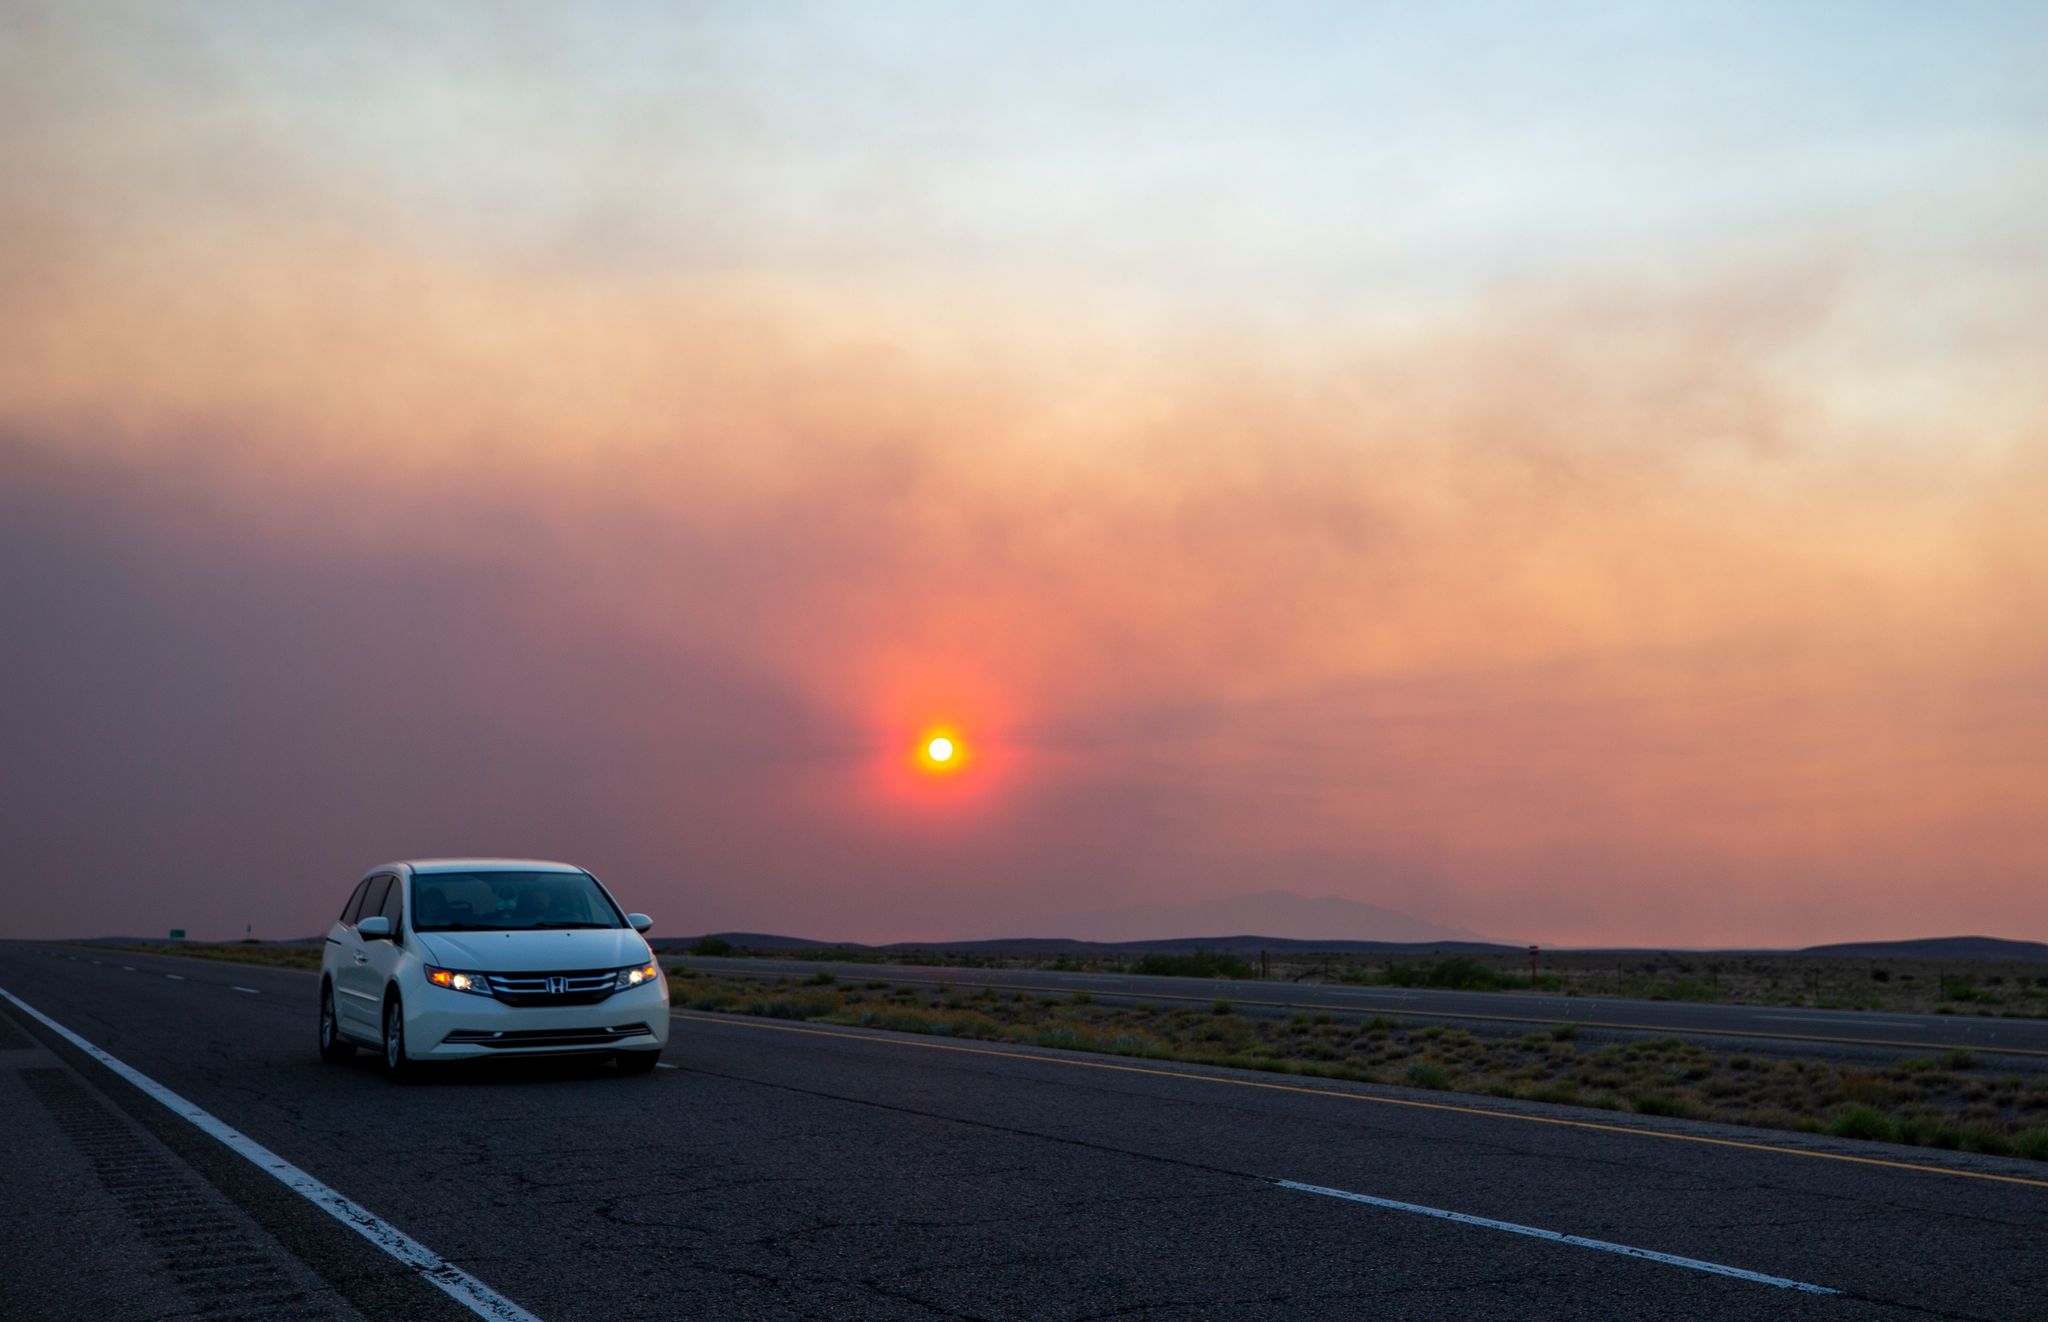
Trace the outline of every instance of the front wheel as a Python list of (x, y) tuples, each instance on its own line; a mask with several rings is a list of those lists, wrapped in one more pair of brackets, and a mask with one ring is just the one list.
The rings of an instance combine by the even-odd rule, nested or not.
[(404, 1016), (402, 1003), (394, 997), (386, 1004), (384, 1030), (384, 1051), (386, 1071), (392, 1082), (406, 1082), (414, 1076), (416, 1067), (407, 1055), (404, 1032)]
[(331, 1064), (345, 1063), (353, 1057), (356, 1049), (354, 1045), (339, 1034), (331, 985), (323, 985), (321, 995), (319, 1029), (319, 1052), (322, 1060)]
[(642, 1074), (652, 1072), (659, 1062), (662, 1052), (657, 1050), (623, 1051), (614, 1054), (620, 1073), (631, 1074)]

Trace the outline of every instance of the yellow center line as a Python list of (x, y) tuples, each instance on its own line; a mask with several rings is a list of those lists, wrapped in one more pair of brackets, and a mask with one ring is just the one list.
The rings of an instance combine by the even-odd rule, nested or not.
[[(894, 984), (1001, 990), (1049, 995), (1078, 993), (1132, 1000), (1206, 1002), (1224, 998), (1236, 1005), (1353, 1014), (1370, 1013), (1394, 1017), (1451, 1019), (1488, 1023), (1521, 1023), (1546, 1026), (1568, 1024), (1576, 1027), (1674, 1035), (1704, 1035), (1924, 1050), (1946, 1051), (1959, 1046), (1991, 1054), (2048, 1057), (2048, 1049), (1884, 1039), (1842, 1037), (1704, 1027), (1682, 1027), (1549, 1017), (1422, 1010), (1384, 1006), (1348, 1006), (1319, 1002), (1292, 1002), (1230, 996), (1225, 990), (1209, 996), (1087, 987), (1064, 989), (1032, 985), (989, 983), (964, 978), (938, 979), (875, 976), (875, 980)], [(704, 970), (708, 973), (757, 978), (797, 976), (792, 972)], [(839, 975), (852, 981), (863, 975), (849, 972)]]
[(859, 1032), (770, 1023), (751, 1018), (672, 1012), (672, 1019), (803, 1035), (821, 1036), (911, 1048), (976, 1055), (1288, 1093), (1364, 1103), (1409, 1108), (1786, 1155), (2048, 1189), (2048, 1180), (1950, 1168), (1925, 1164), (1597, 1122), (1266, 1081), (993, 1048), (927, 1041), (877, 1032)]

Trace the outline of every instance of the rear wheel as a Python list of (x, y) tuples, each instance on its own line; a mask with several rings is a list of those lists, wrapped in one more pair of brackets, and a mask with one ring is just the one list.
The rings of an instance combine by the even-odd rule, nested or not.
[(395, 1082), (406, 1082), (414, 1076), (417, 1067), (408, 1057), (405, 1044), (403, 1007), (401, 1001), (394, 996), (386, 1002), (384, 1021), (384, 1054), (387, 1074)]
[(354, 1045), (340, 1035), (336, 1017), (331, 984), (323, 984), (321, 993), (319, 1031), (319, 1050), (322, 1060), (331, 1064), (345, 1063), (353, 1057), (356, 1049)]
[(658, 1050), (623, 1051), (614, 1054), (620, 1072), (628, 1074), (642, 1074), (651, 1072), (656, 1068), (662, 1053)]

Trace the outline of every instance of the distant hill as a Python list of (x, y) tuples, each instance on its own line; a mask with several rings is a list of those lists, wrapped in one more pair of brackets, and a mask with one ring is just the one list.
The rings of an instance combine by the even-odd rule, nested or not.
[[(804, 950), (839, 950), (891, 954), (942, 952), (953, 954), (1004, 954), (1046, 956), (1104, 954), (1182, 953), (1200, 950), (1245, 955), (1260, 953), (1445, 954), (1510, 953), (1522, 951), (1523, 947), (1481, 942), (1457, 941), (1407, 943), (1391, 942), (1306, 940), (1249, 935), (1180, 938), (1126, 942), (1094, 942), (1065, 938), (1019, 938), (956, 942), (904, 942), (876, 945), (842, 942), (837, 943), (750, 933), (713, 933), (740, 951), (768, 954)], [(657, 951), (684, 951), (704, 937), (670, 937), (650, 941)]]
[[(969, 941), (901, 942), (878, 945), (826, 941), (759, 933), (723, 932), (707, 934), (727, 940), (736, 950), (762, 954), (833, 949), (884, 954), (922, 952), (1059, 956), (1183, 953), (1201, 950), (1243, 955), (1320, 953), (1401, 955), (1519, 953), (1524, 946), (1476, 940), (1394, 941), (1289, 938), (1254, 934), (1181, 937), (1122, 941), (1094, 941), (1054, 937), (995, 938)], [(1983, 937), (1958, 937), (1882, 942), (1845, 943), (1793, 949), (1687, 950), (1688, 954), (1810, 955), (1819, 957), (2048, 962), (2048, 944)], [(1545, 947), (1554, 951), (1602, 954), (1661, 953), (1653, 948), (1595, 948)], [(704, 937), (657, 937), (650, 943), (660, 951), (683, 951)]]
[(684, 949), (700, 940), (711, 939), (722, 939), (739, 949), (758, 952), (767, 952), (830, 948), (867, 949), (854, 943), (818, 941), (804, 938), (749, 932), (716, 932), (694, 937), (651, 938), (649, 944), (657, 950), (671, 950)]
[(1808, 947), (1798, 953), (1827, 956), (1948, 960), (2048, 961), (2048, 944), (1978, 936), (1962, 936), (1875, 942), (1845, 943)]
[(1465, 953), (1518, 952), (1523, 947), (1476, 941), (1395, 942), (1298, 939), (1247, 934), (1200, 937), (1184, 937), (1122, 942), (1095, 942), (1057, 938), (1027, 938), (945, 943), (902, 943), (877, 948), (884, 950), (940, 950), (965, 953), (1061, 954), (1066, 953), (1185, 953), (1199, 950), (1233, 954), (1325, 952), (1334, 953)]
[(1043, 927), (1072, 934), (1075, 939), (1112, 943), (1144, 942), (1150, 945), (1203, 933), (1259, 933), (1268, 941), (1279, 939), (1313, 943), (1319, 948), (1336, 948), (1332, 943), (1362, 942), (1408, 944), (1448, 942), (1493, 943), (1479, 934), (1430, 922), (1398, 911), (1337, 896), (1305, 896), (1282, 889), (1185, 904), (1148, 904), (1078, 914), (1046, 922)]

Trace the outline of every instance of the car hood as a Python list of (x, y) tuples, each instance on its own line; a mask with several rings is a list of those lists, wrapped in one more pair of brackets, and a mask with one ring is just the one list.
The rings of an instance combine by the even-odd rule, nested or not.
[(605, 969), (635, 965), (652, 957), (644, 938), (629, 928), (510, 931), (418, 932), (414, 933), (436, 965), (482, 972), (526, 972)]

